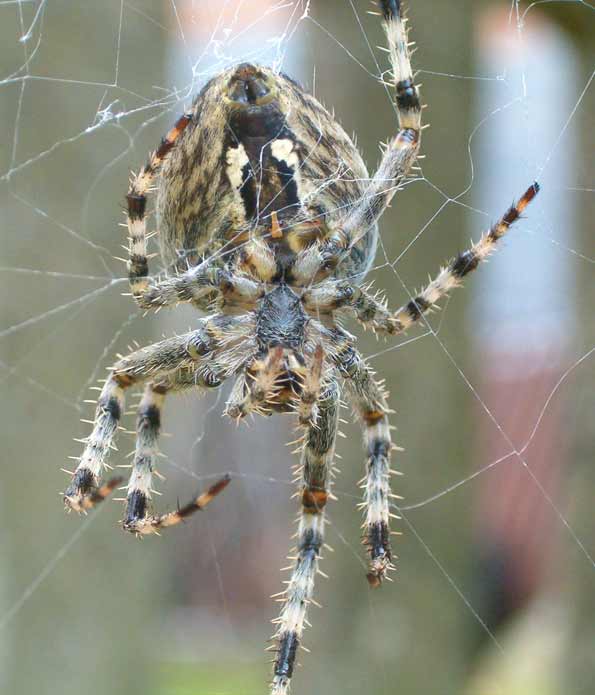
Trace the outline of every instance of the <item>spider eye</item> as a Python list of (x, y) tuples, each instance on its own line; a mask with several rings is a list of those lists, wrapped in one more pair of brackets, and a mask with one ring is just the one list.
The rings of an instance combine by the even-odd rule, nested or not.
[(240, 64), (230, 79), (228, 95), (231, 101), (235, 102), (239, 106), (259, 106), (268, 103), (273, 97), (269, 78), (259, 69), (253, 65), (248, 63)]

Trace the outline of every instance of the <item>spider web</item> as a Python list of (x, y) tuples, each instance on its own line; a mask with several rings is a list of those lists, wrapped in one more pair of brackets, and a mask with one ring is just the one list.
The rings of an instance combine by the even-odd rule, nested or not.
[[(108, 502), (83, 521), (63, 515), (56, 492), (64, 487), (67, 457), (79, 453), (69, 440), (87, 434), (90, 390), (119, 352), (191, 325), (196, 316), (188, 310), (143, 319), (121, 295), (128, 286), (119, 257), (125, 233), (117, 227), (129, 169), (138, 167), (205, 80), (238, 59), (271, 62), (301, 80), (355, 133), (371, 170), (378, 158), (377, 142), (393, 134), (397, 123), (389, 88), (381, 83), (388, 67), (377, 17), (368, 16), (368, 2), (246, 1), (111, 1), (84, 8), (63, 2), (0, 0), (1, 74), (0, 196), (2, 203), (0, 374), (3, 389), (2, 546), (5, 571), (0, 576), (0, 686), (10, 693), (90, 691), (227, 695), (264, 693), (265, 665), (261, 649), (276, 608), (266, 596), (279, 591), (293, 513), (289, 424), (279, 418), (238, 430), (220, 419), (225, 392), (206, 399), (171, 398), (166, 406), (160, 508), (168, 508), (223, 472), (231, 471), (234, 483), (207, 513), (163, 539), (137, 543), (114, 528), (116, 506)], [(363, 463), (358, 428), (346, 423), (327, 541), (336, 551), (326, 555), (316, 596), (325, 607), (313, 611), (293, 692), (461, 692), (515, 692), (531, 692), (505, 674), (515, 659), (540, 660), (543, 639), (555, 632), (558, 658), (548, 692), (580, 693), (595, 676), (588, 655), (594, 629), (584, 620), (593, 610), (592, 440), (593, 332), (591, 304), (593, 252), (588, 118), (593, 115), (592, 56), (583, 44), (595, 17), (590, 2), (570, 1), (501, 4), (515, 60), (505, 53), (482, 64), (483, 21), (495, 3), (411, 3), (412, 33), (420, 48), (413, 58), (432, 127), (424, 135), (422, 168), (405, 185), (381, 223), (381, 244), (371, 276), (396, 309), (446, 260), (479, 234), (535, 178), (544, 190), (492, 262), (407, 337), (384, 343), (358, 331), (360, 349), (388, 383), (401, 452), (396, 466), (407, 474), (392, 484), (406, 499), (394, 508), (402, 516), (398, 581), (370, 594), (364, 581), (365, 556), (359, 544), (358, 481)], [(496, 630), (481, 595), (485, 585), (475, 567), (489, 541), (490, 499), (511, 496), (518, 485), (530, 528), (547, 530), (549, 542), (537, 546), (551, 556), (515, 629)], [(517, 295), (508, 316), (528, 315), (526, 333), (513, 333), (487, 309), (496, 278), (513, 288), (530, 267), (513, 265), (518, 258), (540, 258), (550, 281), (538, 285), (557, 288), (553, 326), (546, 322), (543, 306)], [(544, 100), (534, 58), (534, 34), (555, 26), (569, 63), (568, 86)], [(541, 448), (551, 441), (562, 463), (553, 470), (539, 466)], [(519, 121), (512, 149), (501, 126), (512, 112)], [(540, 115), (551, 112), (553, 137), (543, 147)], [(133, 444), (122, 436), (118, 464)], [(552, 215), (552, 199), (570, 218)], [(469, 644), (485, 641), (481, 659)], [(511, 484), (505, 471), (522, 471)]]

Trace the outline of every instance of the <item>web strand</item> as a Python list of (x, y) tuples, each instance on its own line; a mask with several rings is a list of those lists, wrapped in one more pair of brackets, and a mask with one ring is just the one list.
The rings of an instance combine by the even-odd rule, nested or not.
[[(392, 91), (385, 79), (385, 57), (374, 46), (378, 39), (361, 3), (351, 0), (344, 6), (357, 39), (320, 17), (315, 3), (296, 0), (275, 3), (264, 15), (242, 24), (242, 1), (226, 0), (213, 20), (203, 46), (193, 46), (182, 3), (170, 0), (170, 20), (123, 0), (109, 4), (113, 22), (109, 33), (100, 40), (111, 45), (107, 72), (66, 71), (62, 63), (46, 66), (44, 50), (56, 48), (50, 22), (54, 8), (45, 0), (0, 0), (0, 18), (13, 19), (14, 60), (0, 78), (0, 96), (5, 95), (10, 111), (0, 167), (0, 191), (13, 211), (6, 232), (8, 254), (0, 269), (0, 278), (11, 291), (11, 283), (26, 280), (34, 293), (49, 294), (49, 307), (43, 311), (6, 312), (0, 330), (2, 353), (0, 383), (11, 386), (24, 401), (59, 406), (74, 420), (65, 432), (75, 432), (86, 390), (102, 376), (116, 353), (141, 330), (140, 314), (134, 311), (119, 323), (113, 321), (90, 358), (80, 384), (54, 387), (41, 372), (30, 372), (31, 366), (54, 350), (55, 367), (68, 375), (75, 350), (60, 347), (62, 336), (76, 340), (76, 322), (94, 313), (103, 326), (107, 299), (127, 286), (121, 266), (113, 259), (124, 237), (103, 203), (103, 189), (119, 178), (124, 195), (127, 169), (142, 165), (146, 134), (157, 142), (165, 125), (184, 109), (206, 80), (232, 62), (234, 49), (246, 45), (246, 60), (269, 60), (285, 71), (292, 49), (313, 35), (344, 70), (365, 79), (370, 92), (384, 90), (386, 107), (396, 115)], [(527, 453), (554, 402), (589, 373), (595, 348), (584, 347), (580, 333), (574, 337), (572, 362), (566, 365), (543, 402), (525, 441), (517, 447), (482, 395), (470, 366), (454, 355), (452, 339), (445, 336), (452, 313), (448, 300), (436, 319), (423, 319), (416, 333), (367, 353), (368, 361), (385, 365), (387, 357), (413, 355), (418, 347), (435, 344), (443, 371), (453, 369), (469, 400), (480, 404), (481, 418), (497, 431), (506, 451), (467, 473), (451, 476), (450, 483), (438, 486), (430, 476), (419, 498), (393, 507), (403, 518), (404, 530), (410, 534), (500, 654), (505, 647), (457, 582), (434, 544), (422, 535), (409, 517), (428, 511), (432, 505), (502, 467), (521, 466), (566, 537), (566, 545), (578, 549), (584, 567), (595, 568), (590, 539), (578, 532), (570, 512), (561, 507), (528, 463)], [(391, 307), (416, 296), (404, 270), (454, 206), (475, 220), (489, 221), (489, 213), (468, 202), (476, 180), (476, 135), (486, 133), (506, 113), (521, 106), (527, 144), (530, 140), (531, 79), (524, 68), (518, 94), (507, 72), (467, 74), (450, 71), (450, 63), (428, 65), (422, 49), (417, 73), (432, 86), (475, 89), (486, 82), (503, 88), (498, 105), (468, 129), (466, 179), (455, 191), (437, 180), (426, 166), (398, 191), (395, 206), (411, 204), (418, 194), (432, 193), (434, 201), (395, 254), (388, 235), (399, 233), (382, 222), (379, 254), (369, 278), (380, 272), (397, 281), (387, 288)], [(182, 85), (137, 83), (138, 76), (129, 56), (131, 42), (139, 40), (132, 31), (140, 21), (143, 30), (176, 40), (182, 47), (185, 71)], [(587, 199), (595, 190), (580, 176), (576, 186), (556, 177), (555, 160), (588, 105), (594, 71), (582, 83), (544, 159), (529, 163), (525, 152), (518, 157), (519, 165), (532, 175), (550, 177), (550, 195), (565, 191)], [(94, 521), (98, 510), (77, 524), (64, 543), (54, 542), (47, 561), (0, 615), (0, 631), (11, 628), (32, 596), (44, 591), (54, 570), (67, 561)], [(189, 439), (184, 464), (166, 452), (164, 462), (185, 482), (201, 484), (219, 478), (223, 471), (205, 474), (198, 455), (206, 456), (211, 443), (209, 418), (219, 417), (224, 397), (220, 391), (205, 409)], [(66, 119), (57, 139), (47, 142), (31, 129), (30, 110), (42, 94), (69, 96), (69, 107), (93, 92), (92, 112), (80, 112), (78, 121)], [(553, 246), (578, 276), (590, 273), (594, 259), (591, 249), (562, 241), (548, 219), (531, 215), (520, 233), (537, 246)], [(107, 143), (118, 144), (118, 155), (110, 151), (87, 165), (85, 181), (67, 180), (79, 214), (64, 210), (43, 190), (46, 182), (51, 192), (54, 166), (74, 169)], [(224, 549), (217, 545), (210, 519), (204, 528), (215, 571), (218, 596), (230, 635), (238, 630)], [(239, 464), (229, 475), (288, 500), (294, 487), (288, 468), (273, 476), (245, 470)], [(532, 21), (552, 0), (522, 4), (514, 0), (510, 4), (510, 22), (521, 46)], [(355, 573), (366, 567), (361, 550), (341, 529), (336, 515), (329, 529), (351, 556)], [(270, 17), (282, 17), (279, 32), (266, 42), (250, 42)], [(74, 288), (74, 298), (60, 303), (52, 300), (51, 282)], [(359, 496), (340, 481), (333, 491), (346, 506), (354, 506)], [(590, 20), (594, 4), (580, 0), (563, 0), (559, 4), (578, 6)], [(330, 174), (337, 181), (350, 175), (341, 160)], [(69, 256), (53, 253), (52, 245), (62, 245), (66, 239), (72, 250)], [(109, 235), (94, 232), (99, 214), (110, 229)], [(395, 391), (395, 408), (405, 409), (408, 397)], [(390, 670), (383, 669), (384, 691), (390, 690)], [(19, 253), (12, 253), (17, 235), (24, 237)], [(439, 120), (440, 104), (430, 104), (434, 119)], [(586, 302), (575, 309), (579, 317), (587, 316)], [(377, 607), (370, 600), (368, 609), (376, 622)], [(323, 97), (328, 86), (318, 80), (317, 90)], [(259, 211), (263, 220), (270, 219), (270, 208)], [(225, 247), (212, 258), (223, 258), (230, 250)], [(308, 658), (320, 662), (323, 657), (316, 653)], [(312, 70), (318, 70), (318, 58), (314, 55)], [(49, 507), (56, 491), (48, 490)], [(399, 601), (398, 583), (393, 600)], [(503, 181), (502, 195), (509, 194)]]

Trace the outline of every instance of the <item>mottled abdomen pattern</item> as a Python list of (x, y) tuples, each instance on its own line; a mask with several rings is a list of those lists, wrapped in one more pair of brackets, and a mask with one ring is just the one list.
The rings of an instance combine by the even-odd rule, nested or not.
[[(352, 140), (321, 104), (291, 79), (264, 67), (245, 64), (230, 69), (209, 81), (196, 98), (190, 111), (191, 119), (171, 155), (162, 166), (158, 184), (158, 212), (161, 250), (167, 266), (183, 258), (182, 268), (223, 252), (222, 261), (229, 258), (229, 251), (245, 242), (249, 234), (258, 233), (276, 246), (271, 227), (278, 222), (285, 233), (295, 231), (294, 245), (286, 241), (284, 264), (288, 267), (296, 251), (306, 248), (313, 240), (326, 238), (339, 231), (356, 203), (362, 200), (369, 177), (365, 164)], [(350, 248), (348, 256), (334, 271), (335, 276), (363, 276), (372, 263), (376, 247), (377, 227), (374, 219)], [(238, 101), (233, 84), (247, 92), (246, 101)], [(245, 84), (256, 85), (251, 95)]]

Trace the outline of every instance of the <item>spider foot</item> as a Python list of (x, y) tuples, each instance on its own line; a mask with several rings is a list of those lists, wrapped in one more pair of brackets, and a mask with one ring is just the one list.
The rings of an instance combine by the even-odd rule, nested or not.
[(66, 510), (73, 510), (79, 513), (85, 513), (107, 498), (112, 492), (124, 479), (120, 477), (115, 477), (103, 484), (98, 486), (95, 481), (95, 477), (86, 469), (81, 469), (76, 472), (70, 485), (64, 493), (64, 502)]
[(371, 587), (375, 588), (379, 587), (387, 576), (388, 570), (395, 569), (391, 562), (392, 556), (389, 539), (389, 533), (388, 526), (382, 522), (369, 526), (364, 542), (368, 547), (370, 556), (369, 569), (367, 575), (367, 580)]
[(387, 574), (388, 570), (395, 569), (388, 558), (379, 558), (371, 563), (369, 570), (366, 576), (369, 584), (372, 588), (376, 588), (380, 586), (384, 579), (388, 579)]
[(124, 530), (130, 532), (138, 537), (152, 534), (159, 535), (159, 529), (157, 525), (159, 517), (158, 515), (145, 516), (147, 517), (127, 519), (122, 522), (122, 526)]
[(231, 476), (227, 474), (190, 502), (174, 511), (159, 515), (133, 516), (129, 515), (123, 523), (124, 530), (128, 531), (138, 536), (150, 535), (152, 534), (159, 535), (159, 531), (164, 528), (176, 525), (180, 523), (197, 511), (205, 508), (212, 500), (216, 496), (228, 485), (231, 480)]

